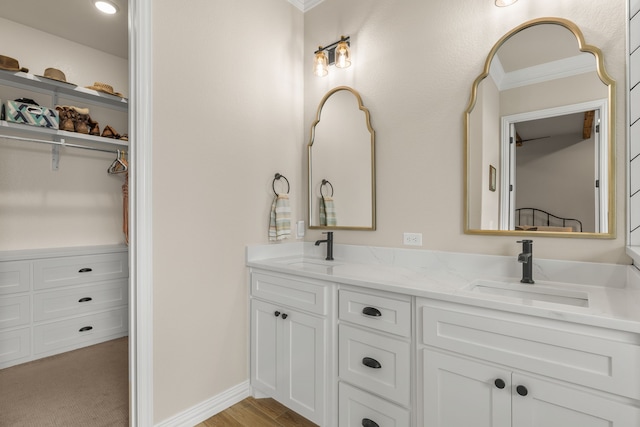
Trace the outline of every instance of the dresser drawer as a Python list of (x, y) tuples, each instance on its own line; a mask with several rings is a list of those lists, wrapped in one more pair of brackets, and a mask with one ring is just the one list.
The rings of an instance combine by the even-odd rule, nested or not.
[(367, 391), (389, 399), (406, 406), (410, 405), (410, 346), (409, 342), (366, 331), (343, 324), (339, 328), (339, 374), (340, 378)]
[(340, 319), (370, 328), (399, 335), (405, 337), (410, 337), (411, 333), (411, 298), (399, 295), (386, 293), (360, 292), (344, 289), (339, 289), (339, 313)]
[(630, 342), (623, 342), (610, 337), (598, 328), (547, 319), (538, 319), (533, 317), (435, 301), (418, 303), (422, 326), (422, 343), (518, 369), (590, 387), (636, 399), (640, 398), (640, 363), (640, 346)]
[(28, 358), (30, 354), (30, 337), (31, 333), (29, 327), (22, 329), (0, 332), (0, 369), (18, 363), (18, 359)]
[(41, 321), (81, 314), (85, 314), (96, 311), (120, 306), (127, 305), (128, 301), (128, 280), (123, 280), (113, 281), (90, 285), (38, 293), (34, 294), (34, 302), (33, 306), (34, 313), (33, 317), (34, 321)]
[(406, 427), (410, 425), (410, 413), (405, 409), (395, 405), (387, 401), (344, 383), (340, 381), (339, 388), (339, 427), (352, 427), (373, 426), (377, 425), (381, 427)]
[(329, 285), (321, 282), (299, 278), (294, 279), (289, 276), (274, 275), (261, 273), (252, 273), (251, 278), (251, 290), (252, 296), (256, 297), (309, 312), (319, 314), (326, 314), (329, 291)]
[(30, 315), (30, 301), (28, 295), (19, 296), (5, 297), (0, 298), (0, 329), (25, 325), (29, 324), (31, 320)]
[(88, 255), (56, 258), (37, 260), (33, 262), (34, 290), (40, 290), (73, 285), (124, 278), (128, 278), (128, 252)]
[(56, 353), (62, 350), (68, 350), (100, 342), (108, 339), (125, 336), (128, 330), (128, 317), (127, 308), (126, 307), (104, 312), (46, 324), (34, 326), (33, 331), (34, 355), (38, 355), (50, 353)]
[(0, 295), (22, 292), (26, 292), (30, 290), (30, 265), (28, 261), (17, 261), (13, 262), (0, 262)]

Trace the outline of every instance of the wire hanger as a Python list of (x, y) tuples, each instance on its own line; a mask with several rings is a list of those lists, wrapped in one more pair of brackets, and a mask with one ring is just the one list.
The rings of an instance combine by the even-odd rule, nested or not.
[(124, 173), (128, 171), (128, 164), (126, 158), (126, 152), (124, 151), (117, 150), (117, 157), (108, 168), (108, 174), (115, 174)]

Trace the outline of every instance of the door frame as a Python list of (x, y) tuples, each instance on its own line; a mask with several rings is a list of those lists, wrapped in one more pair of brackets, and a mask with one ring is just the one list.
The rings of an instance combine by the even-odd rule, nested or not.
[(154, 425), (153, 418), (153, 309), (152, 206), (152, 30), (152, 0), (129, 0), (129, 73), (130, 97), (129, 101), (130, 145), (130, 162), (134, 165), (129, 175), (130, 183), (129, 219), (130, 241), (129, 259), (130, 267), (129, 314), (129, 406), (131, 427), (142, 427)]

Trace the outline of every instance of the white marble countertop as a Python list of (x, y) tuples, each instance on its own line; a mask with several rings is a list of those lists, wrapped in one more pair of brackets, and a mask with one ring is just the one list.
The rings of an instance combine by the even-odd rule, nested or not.
[(477, 306), (636, 333), (640, 333), (640, 273), (634, 266), (534, 259), (534, 288), (542, 287), (572, 296), (588, 296), (588, 306), (584, 307), (523, 297), (491, 294), (471, 289), (480, 280), (503, 283), (507, 289), (533, 286), (519, 284), (521, 269), (515, 256), (511, 257), (388, 248), (342, 245), (334, 245), (334, 261), (324, 261), (323, 250), (307, 243), (247, 246), (247, 263), (249, 267), (338, 283)]

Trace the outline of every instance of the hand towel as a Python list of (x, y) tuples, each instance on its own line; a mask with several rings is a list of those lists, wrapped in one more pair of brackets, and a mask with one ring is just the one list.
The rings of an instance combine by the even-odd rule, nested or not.
[(320, 197), (319, 206), (319, 213), (320, 225), (329, 226), (336, 226), (337, 224), (336, 213), (333, 198), (328, 196)]
[(269, 241), (275, 241), (289, 238), (291, 231), (291, 212), (288, 194), (280, 194), (275, 197), (272, 203), (271, 210), (269, 230)]

